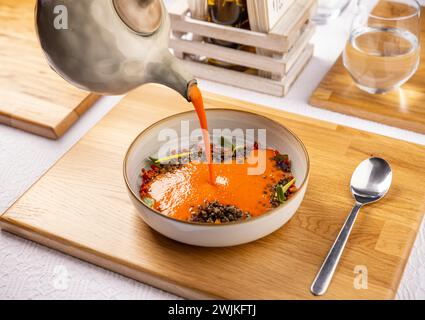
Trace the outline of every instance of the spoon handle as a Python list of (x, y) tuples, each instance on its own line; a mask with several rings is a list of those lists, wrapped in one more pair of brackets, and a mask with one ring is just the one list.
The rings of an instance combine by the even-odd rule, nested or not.
[(311, 292), (315, 295), (319, 296), (324, 294), (327, 290), (339, 261), (346, 244), (359, 211), (362, 206), (360, 203), (356, 203), (352, 210), (350, 214), (347, 218), (339, 234), (327, 256), (320, 269), (311, 287)]

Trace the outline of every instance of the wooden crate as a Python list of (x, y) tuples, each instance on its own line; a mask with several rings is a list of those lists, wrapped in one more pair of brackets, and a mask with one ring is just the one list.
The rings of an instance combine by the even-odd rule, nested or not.
[[(230, 27), (190, 18), (189, 11), (186, 0), (177, 0), (170, 10), (172, 33), (170, 47), (178, 58), (182, 59), (194, 75), (198, 77), (240, 87), (247, 89), (278, 96), (283, 96), (288, 93), (289, 89), (308, 62), (313, 54), (313, 47), (309, 42), (315, 31), (315, 26), (310, 20), (316, 9), (316, 0), (296, 0), (289, 10), (269, 33), (263, 33)], [(260, 49), (263, 54), (238, 50), (217, 45), (204, 41), (202, 37), (226, 41)], [(250, 72), (244, 72), (232, 70), (202, 62), (192, 58), (195, 57), (206, 57), (234, 65), (251, 68)], [(258, 71), (265, 71), (270, 77), (260, 76)]]

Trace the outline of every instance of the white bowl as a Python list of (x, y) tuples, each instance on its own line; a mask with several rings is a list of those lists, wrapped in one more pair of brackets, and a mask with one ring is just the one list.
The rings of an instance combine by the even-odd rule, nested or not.
[(267, 146), (287, 154), (292, 161), (292, 172), (296, 180), (297, 192), (284, 204), (258, 217), (245, 221), (234, 222), (226, 224), (202, 224), (183, 221), (164, 215), (144, 204), (141, 200), (139, 193), (141, 181), (140, 174), (141, 168), (145, 167), (147, 158), (158, 151), (161, 144), (158, 140), (159, 132), (164, 129), (173, 129), (180, 133), (181, 121), (188, 121), (191, 128), (199, 128), (198, 119), (194, 111), (178, 114), (162, 120), (145, 129), (133, 142), (130, 146), (125, 157), (123, 172), (129, 195), (138, 212), (145, 222), (152, 228), (165, 236), (180, 242), (192, 245), (208, 247), (221, 247), (238, 245), (254, 241), (268, 235), (281, 227), (291, 219), (299, 207), (304, 197), (307, 188), (310, 168), (309, 156), (305, 147), (299, 138), (289, 130), (280, 124), (263, 116), (248, 112), (223, 109), (207, 109), (207, 116), (210, 130), (228, 128), (232, 130), (238, 128), (245, 129), (267, 129)]

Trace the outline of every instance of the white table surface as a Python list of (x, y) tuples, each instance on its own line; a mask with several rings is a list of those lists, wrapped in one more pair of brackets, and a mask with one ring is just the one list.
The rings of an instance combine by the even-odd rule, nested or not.
[[(61, 253), (4, 232), (0, 232), (0, 299), (169, 299), (177, 298), (173, 295), (132, 280)], [(364, 120), (327, 111), (310, 106), (307, 101), (312, 92), (340, 54), (347, 37), (351, 13), (351, 9), (341, 17), (325, 26), (319, 26), (313, 41), (316, 46), (315, 56), (296, 83), (287, 98), (278, 98), (206, 81), (200, 81), (201, 88), (208, 91), (269, 106), (279, 109), (320, 119), (420, 144), (425, 145), (425, 135), (415, 133)], [(103, 98), (78, 121), (60, 141), (53, 141), (14, 129), (0, 124), (0, 214), (4, 211), (17, 199), (49, 168), (121, 99), (117, 97)], [(425, 227), (422, 225), (397, 294), (397, 299), (425, 299)]]

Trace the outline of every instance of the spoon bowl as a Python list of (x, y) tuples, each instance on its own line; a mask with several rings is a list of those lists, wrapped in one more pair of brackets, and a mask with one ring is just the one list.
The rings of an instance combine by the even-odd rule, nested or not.
[(374, 157), (363, 161), (356, 169), (352, 175), (350, 188), (353, 196), (358, 203), (365, 204), (375, 202), (385, 196), (389, 189), (392, 181), (392, 171), (388, 162), (381, 158)]

